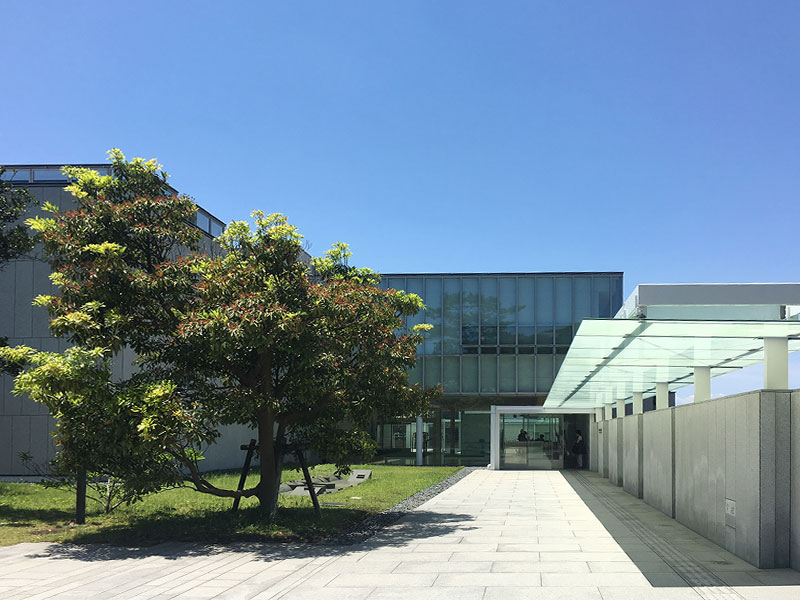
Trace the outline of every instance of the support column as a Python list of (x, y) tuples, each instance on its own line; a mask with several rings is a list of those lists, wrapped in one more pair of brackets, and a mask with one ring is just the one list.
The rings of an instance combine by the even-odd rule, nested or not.
[(788, 338), (768, 337), (764, 339), (764, 389), (776, 389), (785, 390), (789, 388), (788, 375)]
[(656, 384), (656, 409), (658, 410), (665, 409), (669, 407), (669, 386), (667, 382), (660, 382)]
[(643, 413), (643, 392), (633, 392), (633, 414), (635, 415)]
[(612, 420), (612, 408), (613, 404), (611, 403), (606, 403), (604, 406), (604, 420), (608, 421)]
[(598, 423), (603, 421), (604, 414), (603, 413), (603, 408), (595, 408), (595, 422), (599, 422)]
[(694, 366), (694, 402), (696, 403), (710, 400), (711, 395), (710, 367), (704, 366)]
[(620, 399), (622, 400), (617, 400), (616, 404), (617, 410), (617, 417), (618, 419), (622, 419), (625, 415), (625, 399)]
[(418, 415), (416, 421), (416, 466), (423, 466), (423, 419), (421, 415)]

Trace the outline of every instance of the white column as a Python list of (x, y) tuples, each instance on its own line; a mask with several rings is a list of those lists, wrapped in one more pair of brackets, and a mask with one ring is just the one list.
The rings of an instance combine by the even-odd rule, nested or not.
[(643, 392), (633, 392), (633, 414), (635, 415), (643, 413)]
[(656, 409), (658, 410), (665, 409), (669, 407), (669, 384), (666, 382), (660, 382), (656, 384)]
[(764, 389), (779, 389), (784, 390), (789, 388), (788, 375), (788, 338), (768, 337), (764, 339)]
[(606, 403), (604, 406), (604, 420), (606, 420), (610, 421), (612, 418), (612, 408), (613, 404), (611, 403)]
[(711, 396), (711, 386), (710, 367), (704, 366), (694, 366), (694, 402), (696, 403), (709, 400)]
[(617, 400), (616, 404), (617, 408), (617, 417), (618, 419), (622, 419), (625, 415), (625, 399), (620, 399), (622, 400)]
[(595, 408), (595, 421), (600, 423), (603, 419), (603, 408)]
[(417, 416), (416, 423), (416, 466), (423, 466), (423, 420), (421, 415)]

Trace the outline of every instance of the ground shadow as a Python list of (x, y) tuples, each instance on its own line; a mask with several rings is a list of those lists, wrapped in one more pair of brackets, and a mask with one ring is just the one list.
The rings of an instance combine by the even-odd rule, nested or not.
[[(655, 509), (611, 484), (605, 479), (588, 470), (562, 471), (567, 482), (643, 574), (654, 587), (696, 587), (719, 588), (758, 586), (800, 585), (800, 573), (791, 569), (758, 569), (672, 519), (665, 517)], [(625, 492), (625, 503), (641, 503), (642, 512), (653, 514), (653, 523), (647, 524), (617, 501), (614, 496)], [(696, 553), (688, 551), (691, 544), (692, 549), (708, 550), (708, 560), (697, 559)], [(665, 520), (664, 527), (657, 527), (660, 520)]]
[[(129, 559), (142, 559), (156, 556), (171, 559), (208, 556), (224, 553), (251, 553), (254, 560), (272, 561), (293, 558), (337, 557), (380, 547), (398, 547), (420, 536), (440, 536), (452, 533), (466, 521), (475, 518), (470, 515), (461, 514), (437, 513), (417, 510), (406, 514), (406, 518), (413, 515), (406, 524), (404, 518), (392, 527), (390, 535), (377, 538), (368, 537), (352, 544), (337, 543), (337, 538), (322, 539), (316, 542), (290, 541), (282, 543), (263, 536), (243, 541), (243, 536), (237, 535), (234, 541), (184, 541), (174, 539), (153, 545), (139, 546), (134, 538), (125, 546), (91, 543), (91, 535), (83, 536), (80, 543), (51, 544), (43, 549), (26, 554), (30, 558), (62, 558), (86, 561), (107, 561)], [(147, 527), (156, 527), (160, 522), (156, 519), (148, 519)], [(372, 533), (386, 533), (384, 528), (375, 528)]]

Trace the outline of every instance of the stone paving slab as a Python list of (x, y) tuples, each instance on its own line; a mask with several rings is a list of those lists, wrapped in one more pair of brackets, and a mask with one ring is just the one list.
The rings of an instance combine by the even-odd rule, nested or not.
[(564, 600), (770, 600), (800, 598), (800, 573), (788, 569), (758, 570), (591, 473), (539, 471), (498, 472), (479, 469), (364, 542), (350, 546), (281, 545), (248, 543), (225, 546), (173, 543), (144, 548), (26, 544), (0, 548), (0, 597), (4, 600), (60, 599), (101, 600)]

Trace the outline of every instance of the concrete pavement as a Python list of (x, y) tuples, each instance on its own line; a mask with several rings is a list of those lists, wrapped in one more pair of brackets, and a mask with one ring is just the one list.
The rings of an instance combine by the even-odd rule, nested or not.
[(127, 600), (161, 599), (356, 600), (437, 600), (589, 599), (598, 600), (653, 599), (760, 599), (800, 598), (800, 573), (790, 570), (758, 570), (590, 472), (476, 471), (364, 543), (353, 546), (328, 547), (267, 544), (239, 544), (222, 547), (172, 543), (143, 549), (42, 544), (25, 544), (0, 548), (0, 597), (5, 600), (57, 598)]

